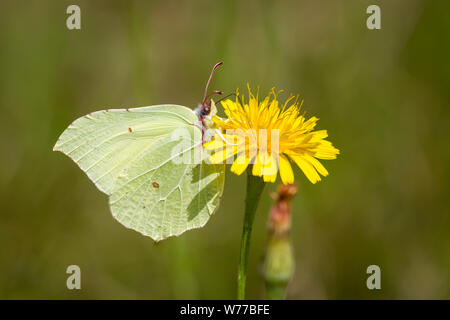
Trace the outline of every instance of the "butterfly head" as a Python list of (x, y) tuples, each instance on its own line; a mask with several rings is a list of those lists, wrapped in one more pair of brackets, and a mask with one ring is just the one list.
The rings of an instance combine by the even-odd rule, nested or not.
[(209, 105), (200, 105), (198, 109), (199, 109), (200, 114), (198, 114), (200, 120), (203, 126), (204, 127), (208, 128), (212, 128), (214, 125), (214, 123), (212, 119), (217, 113), (217, 109), (215, 104), (213, 100), (211, 98), (208, 104)]

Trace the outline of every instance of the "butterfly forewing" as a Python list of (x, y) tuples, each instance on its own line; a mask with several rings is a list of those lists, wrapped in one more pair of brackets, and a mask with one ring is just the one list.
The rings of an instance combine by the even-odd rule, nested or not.
[(71, 158), (82, 169), (101, 191), (107, 194), (111, 193), (115, 180), (124, 169), (149, 146), (162, 137), (169, 134), (174, 130), (180, 127), (189, 125), (197, 120), (192, 111), (186, 107), (173, 105), (159, 105), (132, 109), (113, 109), (94, 112), (76, 120), (65, 130), (58, 140), (53, 150), (62, 152)]

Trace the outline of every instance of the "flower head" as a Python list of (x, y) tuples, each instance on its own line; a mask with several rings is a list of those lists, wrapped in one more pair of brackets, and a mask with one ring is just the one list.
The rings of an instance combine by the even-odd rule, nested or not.
[(328, 137), (326, 129), (313, 131), (319, 118), (312, 117), (307, 120), (300, 112), (302, 102), (298, 102), (298, 97), (290, 96), (281, 106), (277, 98), (279, 93), (272, 89), (261, 102), (258, 98), (258, 94), (254, 97), (249, 86), (249, 98), (247, 104), (237, 90), (235, 102), (229, 99), (221, 102), (227, 118), (213, 117), (214, 122), (218, 128), (213, 138), (203, 146), (214, 151), (210, 160), (214, 163), (226, 162), (232, 163), (231, 171), (239, 175), (246, 170), (249, 164), (253, 164), (252, 174), (256, 176), (262, 176), (265, 182), (275, 182), (279, 170), (283, 184), (289, 184), (294, 182), (294, 174), (290, 162), (297, 164), (311, 182), (315, 183), (321, 180), (320, 175), (327, 176), (328, 172), (325, 168), (317, 159), (335, 159), (339, 151), (328, 141), (324, 139)]

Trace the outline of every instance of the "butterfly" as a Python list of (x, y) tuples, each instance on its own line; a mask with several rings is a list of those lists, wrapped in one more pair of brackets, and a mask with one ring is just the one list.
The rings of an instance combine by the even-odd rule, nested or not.
[[(125, 226), (159, 241), (171, 236), (177, 236), (188, 230), (203, 227), (218, 207), (223, 193), (225, 170), (225, 164), (208, 164), (203, 157), (203, 146), (206, 130), (212, 126), (211, 118), (217, 111), (213, 100), (208, 98), (214, 94), (223, 94), (219, 90), (208, 95), (207, 91), (214, 72), (223, 62), (219, 62), (213, 68), (205, 88), (203, 102), (195, 110), (179, 105), (166, 104), (126, 109), (111, 109), (94, 112), (77, 119), (61, 134), (52, 150), (62, 152), (73, 160), (86, 174), (98, 189), (109, 196), (109, 204), (113, 217)], [(180, 161), (180, 159), (196, 159), (201, 159), (197, 161)]]

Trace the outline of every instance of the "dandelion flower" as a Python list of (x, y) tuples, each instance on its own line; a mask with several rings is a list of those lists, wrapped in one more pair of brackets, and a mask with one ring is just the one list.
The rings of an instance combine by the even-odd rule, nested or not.
[(209, 160), (214, 163), (232, 163), (231, 171), (238, 175), (244, 172), (250, 164), (253, 164), (252, 175), (263, 177), (265, 182), (275, 182), (279, 170), (281, 179), (284, 184), (290, 184), (294, 182), (294, 174), (290, 163), (295, 163), (313, 184), (321, 180), (320, 175), (327, 176), (328, 172), (318, 159), (335, 159), (339, 151), (326, 139), (328, 135), (326, 130), (314, 130), (316, 124), (319, 119), (315, 117), (307, 119), (300, 112), (302, 102), (298, 102), (298, 97), (291, 96), (280, 106), (277, 97), (281, 91), (276, 92), (273, 88), (262, 101), (258, 101), (258, 93), (255, 97), (248, 86), (249, 94), (248, 103), (236, 90), (236, 97), (235, 101), (228, 99), (221, 102), (227, 118), (213, 116), (213, 120), (218, 129), (210, 141), (203, 146), (213, 152)]

